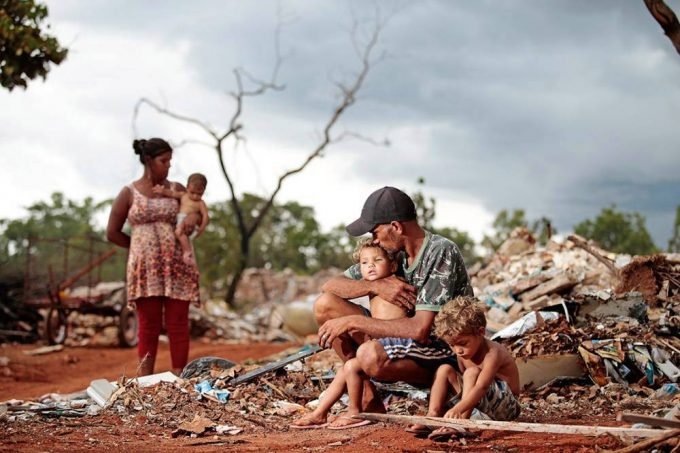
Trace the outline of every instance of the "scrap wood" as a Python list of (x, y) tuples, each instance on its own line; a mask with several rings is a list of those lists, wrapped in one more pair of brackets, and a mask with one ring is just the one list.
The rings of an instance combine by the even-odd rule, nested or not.
[[(676, 429), (668, 431), (660, 431), (664, 433), (656, 437), (652, 437), (618, 450), (608, 452), (612, 453), (636, 453), (642, 451), (646, 451), (652, 447), (675, 437), (680, 437), (680, 429)], [(659, 433), (658, 429), (656, 432)]]
[(618, 414), (617, 419), (619, 421), (624, 421), (630, 423), (643, 423), (651, 426), (666, 427), (671, 428), (680, 429), (680, 421), (659, 417), (649, 416), (640, 414), (630, 413), (623, 412), (623, 413)]
[(438, 426), (482, 430), (492, 430), (526, 432), (539, 432), (561, 434), (570, 434), (588, 436), (597, 436), (605, 434), (623, 436), (651, 438), (659, 435), (659, 430), (624, 427), (617, 427), (547, 424), (519, 422), (508, 422), (488, 420), (453, 419), (433, 417), (377, 414), (363, 413), (352, 417), (376, 421), (383, 421), (407, 424), (422, 424), (428, 426)]
[(613, 263), (609, 259), (605, 257), (598, 251), (589, 245), (585, 239), (579, 236), (575, 235), (569, 235), (567, 239), (590, 254), (595, 258), (606, 266), (614, 276), (619, 277), (619, 273), (617, 269)]

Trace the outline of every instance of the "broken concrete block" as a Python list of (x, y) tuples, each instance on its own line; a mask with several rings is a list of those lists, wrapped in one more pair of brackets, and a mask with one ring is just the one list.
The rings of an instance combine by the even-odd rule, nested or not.
[(552, 279), (545, 282), (533, 289), (524, 293), (520, 296), (520, 300), (524, 302), (529, 302), (542, 296), (561, 292), (573, 287), (578, 283), (578, 279), (568, 273), (562, 273)]
[(86, 391), (87, 395), (95, 401), (99, 406), (104, 407), (116, 388), (116, 386), (112, 384), (106, 379), (98, 379), (92, 381)]

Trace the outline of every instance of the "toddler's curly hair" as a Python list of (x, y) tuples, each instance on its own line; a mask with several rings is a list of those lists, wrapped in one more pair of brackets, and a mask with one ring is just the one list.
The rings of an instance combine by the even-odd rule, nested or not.
[(365, 237), (358, 240), (353, 253), (352, 258), (355, 263), (359, 263), (361, 251), (365, 248), (376, 248), (382, 250), (388, 261), (392, 262), (396, 259), (394, 253), (389, 252), (379, 245), (373, 243), (373, 239), (369, 237)]
[(435, 335), (441, 338), (465, 335), (477, 334), (480, 328), (486, 328), (485, 308), (474, 298), (469, 296), (460, 296), (447, 302), (437, 315), (434, 322), (435, 327), (434, 330)]

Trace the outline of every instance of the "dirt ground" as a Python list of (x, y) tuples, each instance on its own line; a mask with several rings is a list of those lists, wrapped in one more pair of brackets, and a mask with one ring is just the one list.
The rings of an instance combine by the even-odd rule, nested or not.
[[(397, 425), (376, 424), (344, 431), (318, 430), (293, 431), (284, 426), (265, 427), (257, 432), (243, 432), (234, 436), (180, 437), (172, 438), (170, 430), (149, 421), (142, 415), (125, 420), (110, 411), (100, 415), (77, 418), (36, 418), (27, 422), (0, 422), (0, 451), (52, 451), (57, 452), (90, 450), (143, 451), (164, 451), (188, 448), (197, 452), (222, 451), (258, 451), (351, 452), (364, 453), (380, 451), (415, 452), (435, 451), (498, 452), (587, 452), (623, 446), (620, 441), (611, 437), (589, 438), (584, 436), (482, 431), (464, 442), (438, 443), (414, 437)], [(114, 380), (123, 374), (134, 375), (137, 362), (135, 350), (106, 347), (89, 347), (69, 348), (43, 356), (26, 356), (23, 351), (35, 349), (35, 345), (6, 345), (0, 345), (0, 356), (9, 357), (9, 375), (0, 376), (0, 402), (11, 399), (34, 400), (46, 393), (69, 393), (84, 390), (93, 379), (102, 378)], [(259, 359), (296, 345), (286, 344), (209, 344), (192, 341), (190, 358), (212, 355), (223, 357), (239, 362), (249, 359)], [(540, 421), (545, 423), (617, 425), (612, 416), (587, 417), (587, 421), (571, 414), (561, 417)], [(156, 372), (166, 371), (170, 368), (168, 346), (161, 343)], [(232, 422), (238, 426), (238, 419)]]

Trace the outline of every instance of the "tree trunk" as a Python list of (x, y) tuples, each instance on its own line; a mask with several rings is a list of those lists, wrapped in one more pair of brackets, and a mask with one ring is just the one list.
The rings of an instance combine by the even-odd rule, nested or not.
[(225, 297), (225, 301), (230, 308), (235, 308), (235, 294), (244, 271), (247, 267), (249, 261), (250, 243), (250, 237), (243, 231), (241, 231), (241, 253), (239, 261), (239, 266), (234, 273), (229, 285), (227, 293)]

